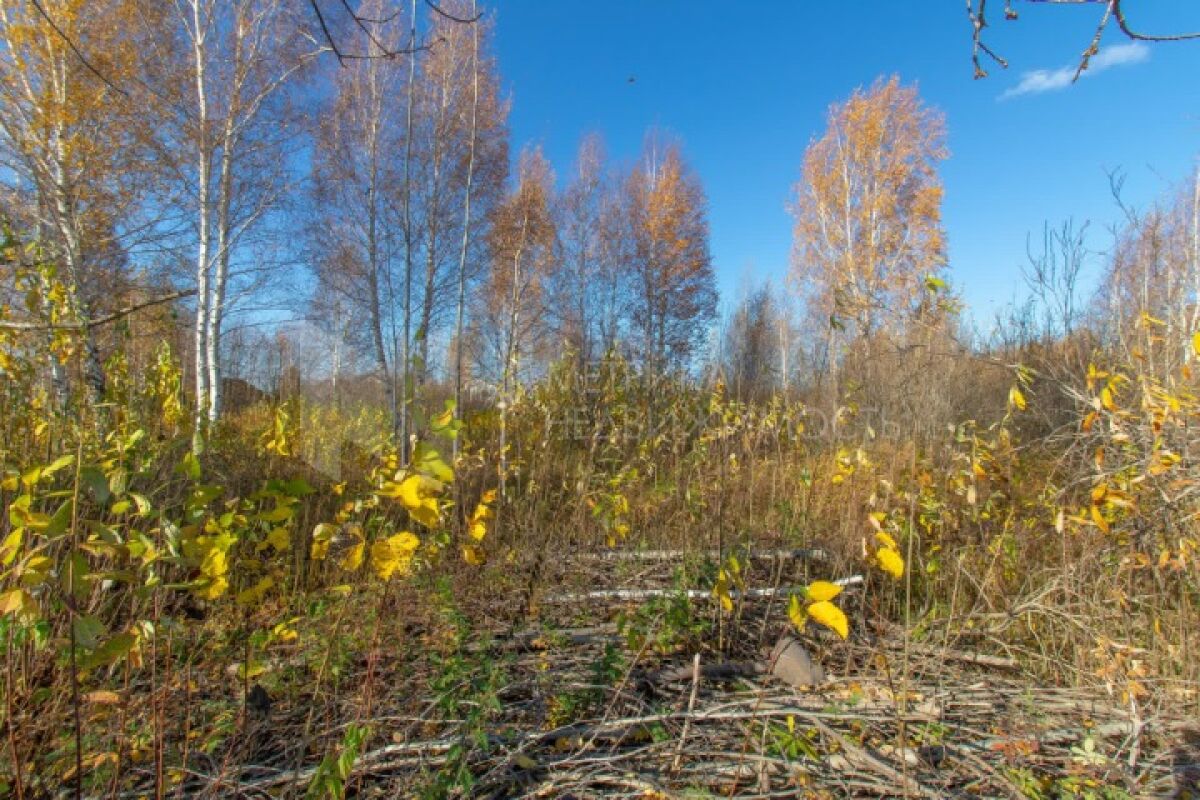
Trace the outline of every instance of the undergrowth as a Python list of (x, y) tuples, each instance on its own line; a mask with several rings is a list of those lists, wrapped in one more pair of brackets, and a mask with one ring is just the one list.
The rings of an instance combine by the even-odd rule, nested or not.
[[(622, 642), (605, 650), (588, 687), (545, 685), (549, 698), (536, 723), (554, 729), (603, 712), (604, 688), (621, 682), (637, 653), (727, 649), (742, 610), (749, 550), (766, 547), (820, 549), (827, 557), (803, 573), (754, 578), (808, 587), (784, 600), (794, 624), (868, 638), (896, 628), (910, 641), (969, 646), (1015, 657), (1032, 675), (1061, 684), (1095, 686), (1131, 708), (1166, 701), (1197, 710), (1197, 485), (1193, 432), (1200, 409), (1189, 357), (1160, 373), (1098, 351), (1079, 375), (1052, 378), (1033, 365), (988, 368), (999, 395), (991, 418), (954, 421), (936, 438), (911, 439), (873, 426), (850, 391), (830, 416), (796, 396), (740, 401), (721, 386), (678, 379), (648, 381), (614, 355), (587, 382), (565, 361), (509, 408), (506, 459), (499, 458), (495, 416), (432, 402), (414, 442), (400, 448), (376, 409), (340, 410), (296, 398), (246, 408), (209, 434), (197, 456), (176, 359), (164, 346), (148, 370), (116, 382), (111, 405), (53, 412), (29, 351), (9, 350), (4, 387), (0, 629), (5, 655), (3, 792), (29, 798), (72, 784), (87, 795), (150, 787), (159, 795), (267, 754), (292, 764), (306, 796), (340, 796), (349, 790), (355, 761), (388, 736), (377, 720), (399, 707), (426, 704), (418, 719), (393, 727), (393, 737), (445, 740), (445, 759), (408, 790), (429, 797), (463, 796), (476, 788), (475, 766), (491, 752), (510, 677), (488, 641), (534, 621), (553, 587), (587, 590), (587, 576), (569, 574), (566, 553), (666, 549), (689, 553), (665, 595), (629, 604), (616, 622)], [(296, 737), (264, 731), (258, 723), (273, 704), (305, 709)], [(774, 752), (804, 754), (810, 733), (773, 723), (763, 731)], [(859, 573), (864, 579), (863, 603), (842, 603), (832, 579)]]

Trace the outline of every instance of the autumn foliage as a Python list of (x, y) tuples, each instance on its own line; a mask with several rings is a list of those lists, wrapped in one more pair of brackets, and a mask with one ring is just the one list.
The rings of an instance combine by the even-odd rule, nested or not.
[[(652, 680), (678, 663), (714, 665), (758, 664), (768, 637), (792, 636), (847, 670), (846, 686), (871, 673), (888, 691), (812, 718), (895, 722), (900, 752), (996, 754), (949, 738), (915, 691), (921, 651), (999, 663), (1019, 687), (1067, 688), (1127, 711), (1132, 738), (1157, 714), (1198, 712), (1200, 369), (1200, 180), (1120, 225), (1095, 296), (1083, 296), (1070, 256), (1029, 269), (1030, 297), (992, 339), (973, 334), (949, 275), (939, 167), (947, 159), (945, 118), (896, 77), (882, 78), (830, 106), (823, 132), (808, 143), (792, 199), (794, 247), (790, 287), (751, 287), (722, 310), (714, 273), (707, 190), (682, 141), (655, 130), (632, 161), (609, 160), (599, 135), (585, 137), (573, 165), (556, 170), (540, 147), (511, 148), (492, 21), (466, 0), (396, 9), (368, 2), (338, 25), (275, 2), (0, 1), (0, 646), (4, 650), (0, 793), (20, 797), (247, 793), (292, 797), (513, 795), (578, 756), (590, 763), (669, 751), (657, 781), (678, 788), (691, 704), (667, 708)], [(769, 789), (779, 763), (834, 765), (881, 743), (759, 718), (758, 700), (744, 727), (758, 750), (753, 792)], [(1097, 764), (1095, 742), (1061, 770), (1032, 759), (985, 770), (998, 783), (1030, 773), (1039, 792), (1104, 779), (1134, 794), (1148, 785), (1126, 754)], [(599, 580), (653, 578), (649, 594), (593, 603)], [(324, 36), (355, 42), (369, 58), (329, 59)], [(567, 645), (602, 642), (582, 681)], [(719, 777), (730, 796), (748, 787), (739, 768)], [(761, 551), (792, 560), (763, 573)], [(1046, 251), (1077, 241), (1065, 226)], [(652, 792), (626, 775), (620, 791)]]

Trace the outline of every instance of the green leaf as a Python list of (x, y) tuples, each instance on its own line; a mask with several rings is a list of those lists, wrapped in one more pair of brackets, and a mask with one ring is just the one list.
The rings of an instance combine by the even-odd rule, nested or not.
[(142, 494), (130, 492), (129, 496), (133, 501), (137, 507), (139, 515), (144, 515), (148, 513), (152, 510), (152, 505), (148, 499)]
[(31, 490), (41, 478), (42, 470), (36, 466), (28, 470), (21, 475), (21, 483), (25, 486), (27, 490)]
[(215, 499), (223, 493), (223, 488), (219, 486), (202, 485), (196, 487), (189, 498), (189, 506), (194, 509), (202, 508)]
[(74, 463), (74, 455), (68, 454), (60, 457), (50, 464), (41, 470), (41, 478), (47, 478), (62, 469)]
[(107, 631), (99, 619), (91, 615), (76, 616), (72, 623), (75, 641), (78, 646), (88, 650), (95, 649)]
[(75, 552), (68, 557), (65, 567), (60, 568), (59, 577), (63, 591), (70, 594), (78, 600), (82, 601), (86, 598), (91, 588), (88, 578), (91, 573), (90, 567), (83, 553)]
[(294, 514), (294, 509), (290, 506), (284, 505), (280, 505), (269, 511), (259, 514), (259, 519), (265, 522), (273, 522), (271, 523), (285, 522), (291, 519)]
[(84, 668), (93, 669), (111, 665), (123, 658), (137, 645), (137, 638), (133, 633), (124, 632), (112, 636), (93, 652), (84, 662)]
[(88, 465), (81, 468), (80, 473), (81, 482), (91, 493), (96, 502), (102, 506), (106, 505), (111, 496), (108, 479), (99, 467), (92, 465)]
[(200, 479), (201, 475), (201, 469), (199, 461), (195, 454), (189, 451), (183, 457), (177, 466), (175, 471), (195, 481)]
[(301, 497), (309, 495), (316, 491), (304, 478), (297, 478), (295, 479), (283, 482), (282, 487), (285, 493), (293, 497)]
[(451, 483), (454, 478), (453, 470), (448, 466), (436, 449), (423, 442), (416, 445), (413, 455), (413, 464), (417, 471), (435, 478), (444, 483)]
[(110, 473), (108, 477), (108, 481), (111, 492), (115, 495), (121, 495), (125, 493), (128, 483), (128, 472), (123, 468), (117, 468)]
[(50, 519), (44, 530), (45, 535), (49, 537), (55, 537), (61, 535), (70, 527), (73, 511), (73, 500), (67, 499), (58, 509)]

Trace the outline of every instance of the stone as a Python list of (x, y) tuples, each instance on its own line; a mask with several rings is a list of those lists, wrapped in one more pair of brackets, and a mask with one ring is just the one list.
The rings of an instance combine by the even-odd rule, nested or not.
[(774, 677), (795, 688), (812, 687), (819, 686), (825, 682), (825, 673), (820, 664), (815, 662), (802, 644), (791, 636), (783, 636), (777, 642), (771, 654), (768, 664), (768, 670)]

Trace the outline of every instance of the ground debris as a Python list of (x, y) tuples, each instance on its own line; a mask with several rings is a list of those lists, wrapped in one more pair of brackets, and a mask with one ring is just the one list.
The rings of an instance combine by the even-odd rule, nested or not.
[[(1030, 677), (1009, 657), (908, 641), (897, 628), (843, 642), (830, 635), (789, 639), (785, 607), (769, 597), (748, 598), (735, 623), (724, 627), (725, 647), (719, 650), (707, 638), (682, 636), (668, 648), (646, 631), (633, 636), (626, 621), (635, 602), (616, 597), (571, 611), (551, 605), (518, 629), (505, 625), (462, 644), (461, 655), (502, 666), (505, 681), (495, 691), (496, 710), (481, 726), (468, 723), (475, 699), (462, 703), (453, 714), (436, 712), (442, 699), (430, 689), (431, 678), (387, 674), (387, 680), (411, 684), (412, 691), (379, 701), (368, 718), (349, 702), (336, 716), (370, 727), (372, 734), (346, 782), (356, 796), (411, 796), (441, 776), (457, 776), (444, 796), (502, 798), (681, 797), (837, 797), (1052, 796), (1107, 786), (1111, 796), (1170, 796), (1186, 789), (1200, 761), (1200, 730), (1167, 705), (1131, 709), (1102, 691), (1046, 685)], [(324, 733), (322, 747), (296, 736), (308, 708), (294, 699), (271, 707), (277, 748), (259, 747), (261, 764), (191, 769), (182, 789), (228, 796), (301, 796), (318, 771), (322, 752), (336, 750), (340, 727)], [(764, 643), (803, 649), (816, 679), (808, 684), (772, 674), (771, 650)]]

